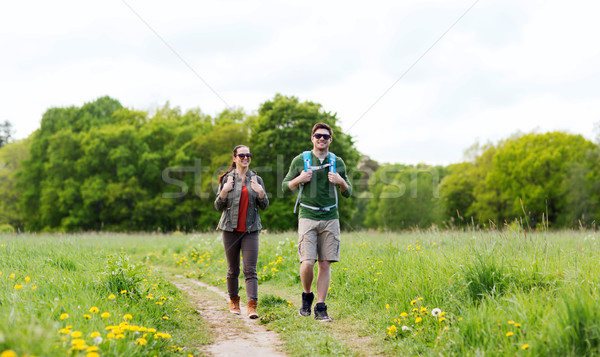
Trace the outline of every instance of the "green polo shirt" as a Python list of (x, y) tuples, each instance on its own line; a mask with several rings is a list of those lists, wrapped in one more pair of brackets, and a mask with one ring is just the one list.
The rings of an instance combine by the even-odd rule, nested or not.
[[(327, 207), (335, 205), (336, 201), (334, 191), (338, 188), (328, 180), (329, 167), (322, 169), (313, 171), (311, 182), (305, 183), (300, 200), (300, 202), (313, 207)], [(328, 211), (318, 211), (303, 207), (299, 205), (299, 218), (306, 218), (314, 220), (324, 220), (339, 219), (338, 209), (335, 207)], [(288, 172), (282, 183), (282, 189), (284, 193), (291, 191), (288, 185), (290, 181), (297, 177), (304, 169), (304, 164), (302, 154), (298, 154), (292, 161)], [(346, 175), (346, 167), (344, 162), (340, 157), (336, 156), (336, 170), (346, 182), (349, 188), (340, 195), (348, 198), (352, 192), (352, 187)], [(311, 151), (312, 158), (311, 161), (311, 166), (318, 166), (329, 163), (329, 157), (325, 158), (322, 163)], [(293, 192), (298, 193), (298, 188)]]

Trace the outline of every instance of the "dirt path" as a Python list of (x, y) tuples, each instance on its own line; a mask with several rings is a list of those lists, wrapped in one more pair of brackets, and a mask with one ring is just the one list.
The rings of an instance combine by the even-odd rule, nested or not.
[(246, 314), (246, 306), (242, 304), (242, 315), (234, 315), (227, 310), (229, 299), (228, 295), (217, 288), (199, 281), (187, 279), (181, 276), (177, 276), (178, 280), (171, 283), (192, 297), (193, 301), (196, 305), (197, 310), (213, 332), (215, 339), (214, 343), (203, 348), (204, 353), (214, 356), (255, 356), (278, 357), (287, 356), (281, 351), (282, 343), (275, 332), (267, 330), (255, 320), (247, 319)]

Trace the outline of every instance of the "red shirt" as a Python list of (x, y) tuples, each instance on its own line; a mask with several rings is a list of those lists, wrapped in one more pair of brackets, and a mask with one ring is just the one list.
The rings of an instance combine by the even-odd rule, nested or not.
[(239, 211), (237, 227), (234, 231), (245, 232), (246, 230), (246, 221), (247, 213), (249, 202), (249, 194), (247, 189), (245, 185), (242, 188), (241, 195), (239, 203)]

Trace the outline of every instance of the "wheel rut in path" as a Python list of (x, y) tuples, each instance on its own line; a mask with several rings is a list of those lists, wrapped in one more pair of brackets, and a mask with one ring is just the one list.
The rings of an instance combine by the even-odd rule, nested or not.
[[(214, 356), (251, 356), (282, 357), (287, 355), (281, 351), (283, 344), (276, 333), (268, 330), (257, 321), (247, 318), (247, 307), (241, 303), (242, 315), (235, 315), (224, 309), (229, 304), (229, 296), (217, 288), (199, 281), (184, 280), (196, 286), (175, 281), (171, 283), (192, 297), (198, 312), (207, 323), (213, 333), (215, 340), (213, 344), (202, 347), (203, 353)], [(214, 293), (210, 295), (197, 289), (207, 290)], [(176, 278), (185, 279), (182, 275)]]

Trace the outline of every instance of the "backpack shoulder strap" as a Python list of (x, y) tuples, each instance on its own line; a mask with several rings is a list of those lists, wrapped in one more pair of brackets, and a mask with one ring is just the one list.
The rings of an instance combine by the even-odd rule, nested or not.
[[(302, 154), (304, 165), (304, 171), (308, 171), (311, 168), (312, 164), (312, 156), (311, 151), (304, 151)], [(297, 208), (298, 204), (299, 204), (303, 189), (304, 184), (300, 184), (300, 185), (296, 201), (293, 212), (295, 215)]]
[(312, 165), (312, 158), (311, 151), (304, 151), (302, 155), (303, 155), (304, 169), (304, 171), (308, 171), (308, 170)]
[(330, 172), (335, 173), (336, 173), (336, 156), (334, 153), (330, 152), (329, 153), (329, 158), (330, 168)]

